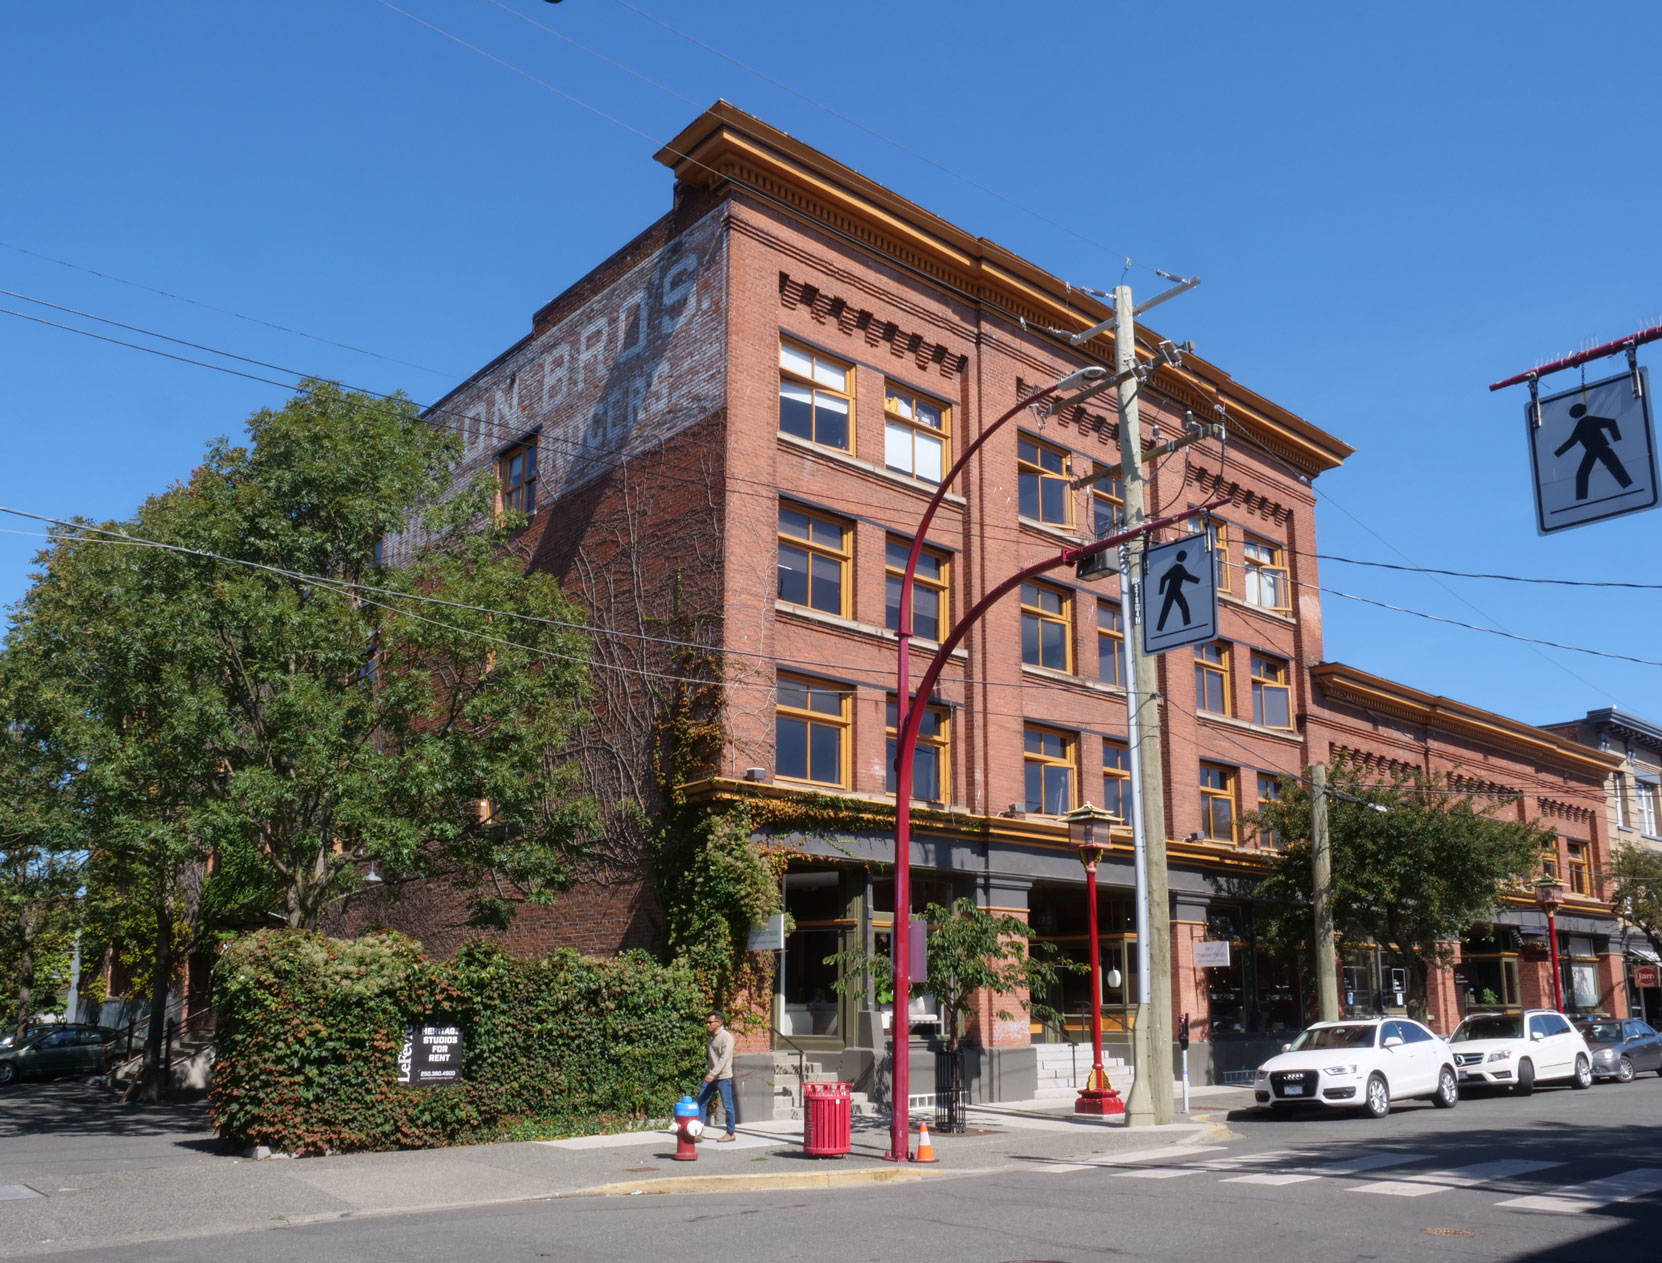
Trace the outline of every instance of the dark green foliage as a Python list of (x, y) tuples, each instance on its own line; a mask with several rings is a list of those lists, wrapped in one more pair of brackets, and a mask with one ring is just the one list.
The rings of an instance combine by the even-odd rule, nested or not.
[[(218, 1133), (235, 1144), (261, 1144), (292, 1153), (409, 1148), (608, 1129), (669, 1113), (675, 1099), (698, 1084), (703, 1064), (702, 999), (689, 971), (633, 955), (601, 961), (566, 950), (538, 960), (516, 960), (493, 942), (471, 942), (449, 961), (429, 961), (412, 940), (390, 933), (341, 942), (310, 932), (272, 931), (246, 937), (233, 944), (216, 967), (217, 1056), (210, 1108)], [(397, 1061), (407, 1021), (453, 1021), (463, 1032), (463, 1080), (449, 1086), (413, 1088), (397, 1084)]]
[(1654, 950), (1662, 954), (1662, 853), (1625, 841), (1617, 844), (1613, 850), (1610, 871), (1603, 892), (1628, 922), (1646, 936)]

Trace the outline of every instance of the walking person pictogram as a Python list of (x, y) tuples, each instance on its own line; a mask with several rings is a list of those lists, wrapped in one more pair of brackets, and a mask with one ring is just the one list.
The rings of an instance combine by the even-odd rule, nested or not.
[[(1633, 480), (1610, 445), (1611, 441), (1621, 441), (1621, 434), (1615, 419), (1589, 414), (1585, 403), (1578, 403), (1569, 408), (1569, 415), (1576, 423), (1569, 436), (1554, 452), (1554, 456), (1562, 456), (1578, 444), (1585, 450), (1575, 476), (1575, 498), (1579, 501), (1588, 498), (1590, 476), (1596, 464), (1602, 463), (1622, 489), (1629, 487)], [(1604, 436), (1607, 429), (1610, 437)]]
[(1162, 575), (1158, 587), (1163, 599), (1156, 627), (1156, 632), (1163, 631), (1169, 614), (1174, 604), (1178, 605), (1185, 627), (1192, 622), (1192, 616), (1182, 588), (1185, 583), (1201, 583), (1199, 577), (1189, 572), (1182, 564), (1188, 553), (1185, 549), (1177, 551), (1175, 563)]

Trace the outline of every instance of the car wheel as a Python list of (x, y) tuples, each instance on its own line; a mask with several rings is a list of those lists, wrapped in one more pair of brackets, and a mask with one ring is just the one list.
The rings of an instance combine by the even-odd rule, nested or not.
[(1383, 1118), (1388, 1115), (1390, 1108), (1390, 1094), (1386, 1081), (1381, 1074), (1375, 1073), (1370, 1077), (1365, 1090), (1365, 1112), (1372, 1118)]
[(1515, 1094), (1522, 1096), (1530, 1096), (1534, 1089), (1535, 1072), (1532, 1062), (1526, 1059), (1519, 1063), (1517, 1075), (1517, 1081), (1514, 1087)]
[(1616, 1078), (1623, 1083), (1631, 1082), (1635, 1076), (1635, 1069), (1630, 1058), (1626, 1056), (1622, 1056), (1619, 1061)]
[(1592, 1086), (1593, 1079), (1590, 1061), (1585, 1055), (1578, 1055), (1575, 1064), (1572, 1086), (1576, 1089), (1586, 1089)]
[(1459, 1101), (1459, 1087), (1455, 1072), (1445, 1065), (1440, 1072), (1437, 1089), (1432, 1098), (1434, 1104), (1437, 1108), (1446, 1109), (1453, 1108)]
[(10, 1061), (5, 1062), (0, 1062), (0, 1085), (8, 1084), (13, 1081), (16, 1076), (16, 1068)]

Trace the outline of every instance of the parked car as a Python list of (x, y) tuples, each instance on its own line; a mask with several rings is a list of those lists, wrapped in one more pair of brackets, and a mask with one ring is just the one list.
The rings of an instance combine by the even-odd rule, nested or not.
[(96, 1074), (104, 1070), (106, 1046), (124, 1033), (115, 1029), (83, 1024), (56, 1024), (40, 1027), (31, 1027), (22, 1041), (0, 1050), (0, 1085), (22, 1077), (43, 1078), (57, 1075)]
[(1404, 1017), (1317, 1023), (1256, 1070), (1254, 1088), (1257, 1105), (1271, 1109), (1300, 1105), (1361, 1109), (1374, 1118), (1385, 1117), (1393, 1100), (1428, 1096), (1438, 1108), (1452, 1108), (1460, 1100), (1454, 1058), (1448, 1045), (1426, 1027)]
[(1597, 1079), (1612, 1078), (1628, 1083), (1641, 1071), (1655, 1071), (1662, 1077), (1662, 1036), (1645, 1022), (1634, 1019), (1586, 1019), (1575, 1023), (1592, 1054), (1592, 1072)]
[(1505, 1085), (1518, 1095), (1529, 1095), (1537, 1083), (1567, 1080), (1576, 1088), (1589, 1088), (1593, 1080), (1593, 1058), (1581, 1035), (1562, 1014), (1551, 1010), (1533, 1009), (1516, 1014), (1498, 1013), (1470, 1014), (1450, 1036), (1461, 1083)]

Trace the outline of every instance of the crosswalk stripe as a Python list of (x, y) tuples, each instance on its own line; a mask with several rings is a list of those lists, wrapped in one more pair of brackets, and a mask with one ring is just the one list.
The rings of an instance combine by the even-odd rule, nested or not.
[(1377, 1181), (1352, 1188), (1347, 1191), (1392, 1196), (1419, 1197), (1450, 1189), (1468, 1187), (1563, 1165), (1559, 1162), (1509, 1159), (1480, 1163), (1458, 1168), (1427, 1172), (1399, 1180)]
[(1155, 1158), (1182, 1159), (1195, 1154), (1216, 1151), (1224, 1147), (1217, 1145), (1197, 1145), (1173, 1146), (1170, 1145), (1106, 1155), (1088, 1161), (1051, 1163), (1035, 1167), (1036, 1171), (1043, 1173), (1061, 1173), (1092, 1169), (1112, 1169), (1123, 1165)]
[(1433, 1155), (1423, 1154), (1381, 1153), (1368, 1155), (1318, 1167), (1279, 1173), (1260, 1173), (1226, 1178), (1223, 1182), (1279, 1186), (1323, 1178), (1340, 1178), (1382, 1168), (1425, 1160)]
[(1117, 1178), (1164, 1179), (1202, 1173), (1234, 1170), (1247, 1165), (1267, 1164), (1312, 1156), (1306, 1151), (1271, 1151), (1260, 1153), (1238, 1155), (1198, 1162), (1123, 1170), (1114, 1173)]
[(1662, 1168), (1636, 1168), (1610, 1177), (1581, 1184), (1565, 1186), (1547, 1194), (1525, 1196), (1501, 1201), (1498, 1206), (1516, 1209), (1560, 1213), (1581, 1213), (1639, 1197), (1662, 1190)]

